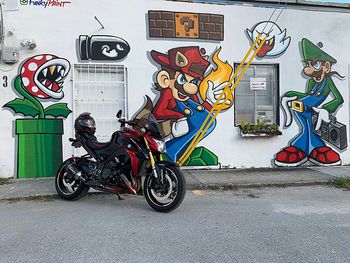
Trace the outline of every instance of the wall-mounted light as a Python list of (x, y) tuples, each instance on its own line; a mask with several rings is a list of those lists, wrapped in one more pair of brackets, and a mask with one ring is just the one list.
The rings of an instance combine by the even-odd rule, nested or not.
[(33, 39), (22, 39), (20, 42), (20, 46), (23, 48), (29, 49), (33, 49), (36, 48), (37, 44), (36, 46), (36, 41)]

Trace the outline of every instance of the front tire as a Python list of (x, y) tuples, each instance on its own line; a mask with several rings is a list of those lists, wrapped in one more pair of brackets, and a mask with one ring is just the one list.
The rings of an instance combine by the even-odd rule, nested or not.
[(163, 175), (164, 179), (162, 183), (158, 182), (154, 176), (150, 174), (146, 176), (144, 184), (144, 196), (147, 202), (151, 207), (157, 211), (162, 212), (169, 212), (177, 208), (182, 202), (185, 196), (186, 192), (186, 181), (184, 176), (179, 167), (174, 165), (166, 165), (160, 167), (160, 171)]
[(57, 192), (60, 197), (66, 200), (77, 200), (81, 198), (87, 194), (89, 190), (90, 187), (86, 185), (82, 182), (80, 180), (76, 180), (69, 178), (67, 171), (67, 166), (74, 160), (71, 158), (67, 160), (61, 165), (61, 166), (58, 171), (55, 178), (55, 187)]

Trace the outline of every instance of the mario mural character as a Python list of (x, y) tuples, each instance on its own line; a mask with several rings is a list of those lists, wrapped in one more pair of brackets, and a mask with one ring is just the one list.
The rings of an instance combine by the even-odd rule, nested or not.
[(327, 127), (331, 121), (332, 116), (343, 102), (342, 96), (332, 80), (331, 76), (336, 75), (340, 76), (337, 72), (331, 71), (332, 66), (338, 61), (321, 49), (322, 44), (316, 45), (304, 38), (301, 42), (302, 54), (305, 65), (303, 72), (309, 79), (307, 83), (307, 88), (306, 93), (291, 91), (285, 93), (281, 100), (282, 108), (285, 114), (285, 126), (288, 127), (292, 124), (292, 112), (294, 112), (294, 117), (300, 125), (301, 128), (298, 135), (291, 141), (289, 146), (283, 149), (276, 156), (274, 161), (277, 166), (297, 166), (303, 164), (308, 160), (312, 163), (319, 165), (337, 165), (341, 163), (339, 154), (325, 144), (323, 137), (320, 136), (321, 132), (321, 127)]
[[(179, 47), (171, 49), (165, 54), (152, 50), (151, 55), (152, 59), (159, 64), (161, 68), (157, 73), (155, 86), (160, 95), (151, 111), (159, 122), (166, 136), (166, 141), (167, 155), (171, 160), (176, 161), (181, 157), (199, 130), (204, 121), (207, 117), (212, 107), (226, 86), (229, 75), (225, 81), (219, 81), (211, 79), (205, 79), (205, 75), (211, 63), (207, 59), (208, 56), (204, 56), (205, 50), (201, 49), (197, 46), (191, 46), (187, 47)], [(216, 155), (203, 147), (198, 147), (192, 154), (189, 159), (193, 154), (198, 155), (190, 164), (188, 159), (185, 165), (214, 165), (219, 164)], [(209, 128), (205, 133), (204, 138), (214, 130), (217, 121), (213, 121)], [(230, 107), (233, 100), (231, 96), (222, 106)], [(224, 101), (226, 94), (220, 99), (220, 103)], [(217, 50), (215, 58), (217, 59), (217, 55), (220, 50)], [(201, 90), (201, 84), (205, 85)]]

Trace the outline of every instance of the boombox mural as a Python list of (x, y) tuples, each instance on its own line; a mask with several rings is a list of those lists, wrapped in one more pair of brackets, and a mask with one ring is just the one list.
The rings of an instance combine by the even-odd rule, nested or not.
[[(217, 49), (212, 56), (212, 64), (208, 60), (209, 56), (205, 56), (205, 49), (197, 46), (189, 46), (185, 47), (177, 47), (169, 50), (166, 54), (153, 50), (151, 52), (152, 59), (160, 66), (156, 76), (155, 86), (160, 98), (153, 103), (147, 96), (147, 102), (145, 107), (137, 114), (136, 119), (139, 116), (148, 112), (152, 112), (161, 125), (166, 137), (167, 156), (172, 160), (177, 162), (199, 130), (213, 105), (225, 88), (232, 73), (233, 69), (228, 63), (220, 60), (218, 56), (221, 48)], [(184, 164), (188, 166), (197, 166), (218, 165), (218, 159), (216, 155), (201, 145), (193, 151), (191, 155)], [(226, 103), (219, 103), (219, 107), (225, 110), (229, 108), (233, 105), (233, 98), (231, 93), (227, 93), (222, 97), (221, 102), (228, 96)], [(214, 121), (206, 132), (204, 137), (208, 136), (215, 128), (216, 121)]]
[(14, 81), (14, 89), (24, 98), (17, 98), (5, 104), (3, 107), (11, 109), (17, 114), (21, 114), (24, 116), (30, 116), (31, 118), (16, 119), (15, 131), (18, 136), (17, 145), (17, 170), (18, 178), (41, 177), (54, 176), (58, 168), (62, 162), (62, 146), (63, 120), (57, 117), (66, 117), (72, 112), (68, 108), (66, 103), (55, 103), (45, 108), (39, 100), (59, 100), (64, 97), (63, 88), (64, 81), (70, 70), (70, 63), (65, 59), (49, 54), (41, 54), (30, 58), (25, 61), (19, 69), (19, 74)]
[(309, 160), (311, 163), (319, 165), (337, 165), (341, 163), (339, 154), (333, 149), (325, 144), (327, 143), (343, 151), (347, 147), (346, 128), (344, 124), (337, 122), (335, 115), (336, 111), (343, 103), (343, 97), (335, 85), (332, 79), (334, 75), (343, 78), (338, 72), (332, 71), (332, 66), (338, 61), (322, 50), (322, 43), (314, 44), (304, 37), (301, 42), (302, 56), (305, 64), (303, 72), (309, 79), (305, 93), (296, 91), (289, 91), (282, 96), (281, 102), (285, 117), (285, 127), (289, 127), (294, 119), (298, 122), (300, 129), (299, 134), (291, 141), (289, 146), (283, 149), (275, 156), (274, 163), (278, 166), (297, 166), (302, 164)]

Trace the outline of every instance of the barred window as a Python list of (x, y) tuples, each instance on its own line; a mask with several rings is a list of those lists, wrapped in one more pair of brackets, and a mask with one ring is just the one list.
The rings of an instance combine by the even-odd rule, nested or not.
[(96, 122), (96, 135), (99, 141), (109, 141), (113, 132), (118, 129), (119, 124), (115, 115), (121, 109), (123, 112), (123, 116), (128, 116), (127, 107), (127, 88), (126, 69), (123, 65), (93, 64), (74, 64), (74, 76), (73, 81), (74, 85), (73, 100), (73, 114), (75, 119), (81, 112), (90, 112)]
[[(234, 91), (235, 107), (235, 115), (234, 122), (236, 127), (243, 122), (247, 122), (251, 124), (257, 124), (258, 120), (264, 120), (269, 124), (275, 123), (279, 126), (279, 68), (278, 64), (251, 64), (247, 70)], [(235, 64), (235, 71), (238, 66), (240, 64)]]

